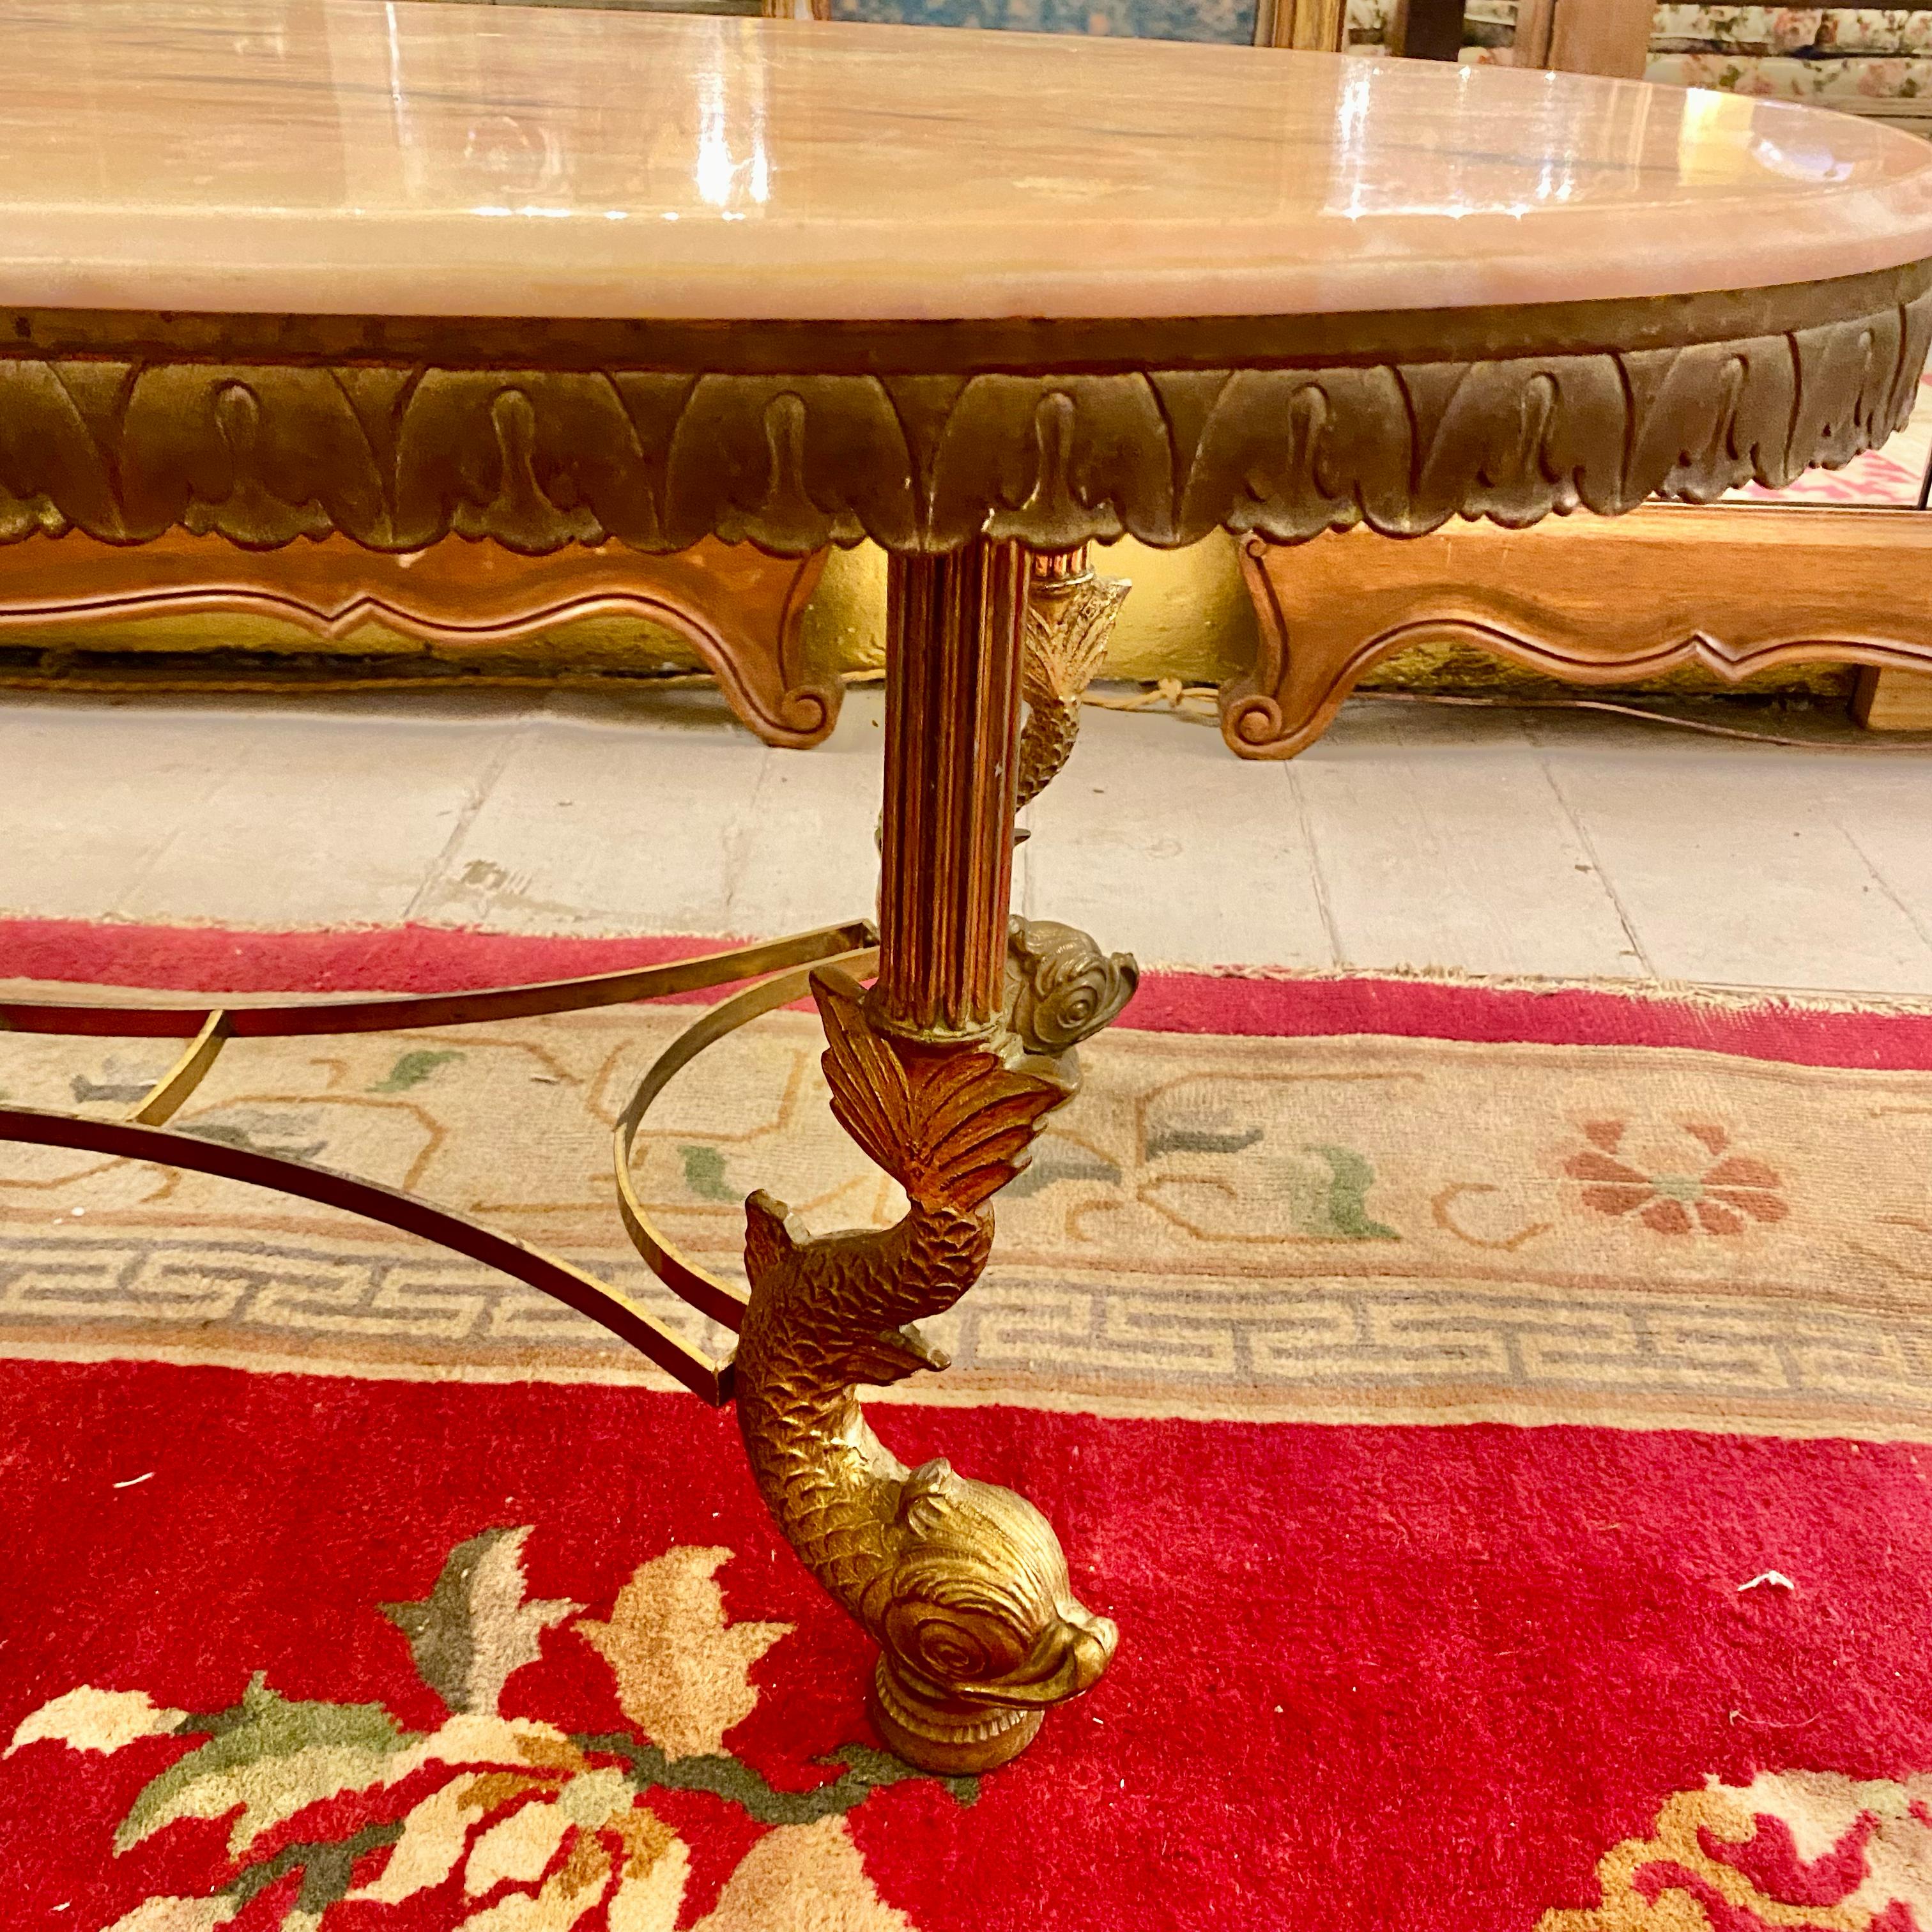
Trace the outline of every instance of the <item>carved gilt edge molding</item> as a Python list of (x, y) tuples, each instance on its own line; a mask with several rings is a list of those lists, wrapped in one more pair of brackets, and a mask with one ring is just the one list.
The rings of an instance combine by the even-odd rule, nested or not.
[[(1843, 463), (1903, 424), (1932, 335), (1932, 297), (1919, 273), (1829, 286), (1882, 303), (1772, 333), (1657, 344), (1499, 352), (1468, 358), (1048, 372), (817, 373), (334, 360), (150, 359), (15, 346), (0, 356), (0, 542), (75, 527), (110, 543), (143, 543), (176, 526), (263, 549), (334, 532), (376, 550), (415, 550), (454, 532), (534, 554), (614, 539), (644, 551), (680, 550), (711, 535), (792, 556), (868, 537), (896, 551), (944, 553), (982, 533), (1054, 550), (1127, 534), (1161, 547), (1192, 543), (1219, 526), (1286, 543), (1360, 524), (1391, 536), (1424, 534), (1456, 514), (1523, 526), (1554, 511), (1619, 514), (1656, 494), (1703, 501), (1750, 480), (1778, 487), (1814, 462)], [(1646, 340), (1640, 302), (1622, 337)]]

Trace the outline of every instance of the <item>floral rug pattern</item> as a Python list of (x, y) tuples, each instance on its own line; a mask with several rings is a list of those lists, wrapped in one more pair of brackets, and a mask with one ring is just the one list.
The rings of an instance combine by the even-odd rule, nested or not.
[(1541, 1918), (1536, 1932), (1911, 1932), (1932, 1922), (1932, 1776), (1861, 1782), (1841, 1774), (1799, 1772), (1762, 1773), (1741, 1790), (1718, 1784), (1671, 1798), (1649, 1836), (1618, 1844), (1598, 1868), (1603, 1903), (1595, 1908), (1552, 1910)]
[[(751, 1670), (792, 1626), (728, 1619), (715, 1574), (731, 1550), (676, 1546), (639, 1567), (602, 1620), (568, 1600), (530, 1598), (521, 1557), (529, 1526), (485, 1531), (452, 1549), (425, 1598), (379, 1606), (405, 1637), (420, 1676), (447, 1709), (446, 1720), (427, 1734), (403, 1729), (381, 1705), (285, 1699), (258, 1672), (234, 1706), (202, 1714), (158, 1706), (146, 1691), (76, 1686), (20, 1720), (6, 1755), (50, 1743), (106, 1755), (154, 1737), (194, 1742), (144, 1784), (114, 1834), (121, 1854), (190, 1819), (226, 1822), (229, 1869), (210, 1892), (151, 1897), (115, 1922), (110, 1932), (206, 1932), (232, 1923), (308, 1932), (402, 1922), (352, 1907), (434, 1909), (434, 1923), (475, 1932), (567, 1932), (595, 1913), (608, 1932), (912, 1932), (911, 1921), (879, 1900), (844, 1821), (876, 1789), (925, 1775), (872, 1745), (854, 1742), (815, 1788), (781, 1790), (727, 1748), (726, 1736), (758, 1703)], [(504, 1687), (556, 1626), (568, 1630), (609, 1667), (629, 1731), (572, 1735), (540, 1718), (502, 1714)], [(697, 1920), (680, 1919), (692, 1862), (686, 1840), (651, 1808), (652, 1793), (706, 1792), (764, 1830), (730, 1871), (714, 1906)], [(937, 1780), (962, 1804), (974, 1802), (976, 1780)]]

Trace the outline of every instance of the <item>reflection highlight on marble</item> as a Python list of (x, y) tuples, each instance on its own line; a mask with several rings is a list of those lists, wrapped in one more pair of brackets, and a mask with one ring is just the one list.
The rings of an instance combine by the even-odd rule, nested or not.
[(1576, 76), (1206, 46), (636, 14), (325, 0), (0, 0), (0, 34), (19, 53), (0, 81), (0, 303), (244, 312), (835, 319), (1282, 314), (1652, 295), (1774, 284), (1887, 268), (1932, 254), (1932, 147), (1885, 128), (1783, 104)]

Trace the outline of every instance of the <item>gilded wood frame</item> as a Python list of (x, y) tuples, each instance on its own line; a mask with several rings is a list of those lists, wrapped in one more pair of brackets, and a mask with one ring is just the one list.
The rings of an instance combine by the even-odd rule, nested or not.
[(1820, 283), (1701, 295), (1487, 309), (1145, 321), (725, 325), (15, 312), (0, 319), (0, 543), (78, 530), (104, 543), (144, 544), (178, 529), (262, 550), (337, 533), (376, 552), (418, 552), (450, 536), (490, 538), (525, 556), (610, 543), (662, 554), (716, 538), (793, 556), (868, 537), (896, 554), (942, 555), (983, 538), (1061, 551), (1129, 534), (1160, 548), (1190, 544), (1219, 527), (1287, 543), (1361, 524), (1388, 536), (1420, 536), (1462, 514), (1520, 526), (1555, 511), (1618, 514), (1658, 494), (1702, 501), (1751, 480), (1772, 486), (1880, 443), (1906, 421), (1932, 335), (1932, 262)]
[[(617, 616), (649, 620), (677, 634), (712, 673), (739, 718), (768, 743), (800, 749), (821, 742), (836, 721), (842, 691), (836, 675), (807, 668), (802, 639), (805, 608), (825, 568), (824, 550), (793, 559), (710, 539), (668, 556), (644, 556), (612, 542), (532, 556), (453, 536), (414, 552), (373, 551), (340, 535), (298, 538), (274, 550), (244, 550), (220, 536), (175, 530), (142, 544), (110, 544), (78, 531), (35, 534), (0, 549), (0, 638), (16, 645), (40, 638), (94, 688), (130, 670), (130, 654), (99, 644), (93, 662), (82, 652), (91, 628), (156, 618), (228, 613), (284, 622), (324, 644), (345, 644), (370, 625), (460, 656), (464, 672), (487, 671), (491, 656), (585, 618)], [(53, 676), (41, 658), (28, 674), (36, 683)], [(539, 662), (556, 662), (558, 652), (536, 650)]]
[(1913, 511), (1807, 505), (1742, 504), (1714, 508), (1650, 506), (1612, 524), (1583, 517), (1522, 532), (1460, 524), (1401, 545), (1328, 536), (1293, 550), (1246, 539), (1240, 559), (1261, 632), (1255, 667), (1222, 691), (1222, 727), (1231, 748), (1244, 758), (1287, 758), (1316, 741), (1360, 679), (1385, 658), (1414, 645), (1468, 646), (1574, 684), (1599, 688), (1696, 667), (1730, 683), (1787, 664), (1818, 662), (1858, 664), (1868, 672), (1861, 708), (1880, 700), (1874, 684), (1881, 674), (1932, 670), (1932, 517)]

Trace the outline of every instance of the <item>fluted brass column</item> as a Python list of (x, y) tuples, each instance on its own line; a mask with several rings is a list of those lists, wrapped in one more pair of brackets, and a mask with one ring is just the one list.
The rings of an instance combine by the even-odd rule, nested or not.
[(993, 1031), (1003, 1004), (1016, 805), (1021, 656), (1028, 583), (1028, 556), (1018, 544), (981, 539), (949, 556), (893, 556), (888, 586), (886, 748), (880, 907), (881, 962), (869, 1010), (874, 1023), (898, 1035), (936, 1042), (984, 1038)]

